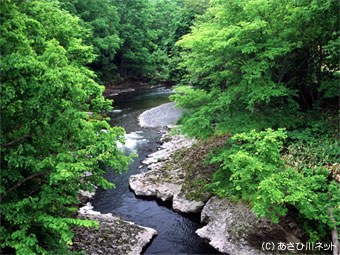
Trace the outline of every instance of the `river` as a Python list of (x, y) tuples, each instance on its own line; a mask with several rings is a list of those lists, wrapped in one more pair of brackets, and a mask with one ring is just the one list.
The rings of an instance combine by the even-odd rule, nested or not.
[(168, 88), (156, 88), (147, 90), (132, 92), (116, 98), (114, 104), (115, 110), (107, 114), (111, 117), (111, 126), (123, 126), (126, 131), (126, 145), (121, 147), (128, 153), (133, 152), (138, 153), (138, 157), (134, 158), (134, 162), (130, 164), (128, 171), (120, 175), (111, 170), (107, 171), (105, 178), (117, 185), (115, 189), (103, 190), (99, 189), (92, 203), (95, 210), (104, 213), (111, 213), (120, 217), (125, 220), (134, 222), (137, 224), (153, 228), (157, 230), (158, 234), (149, 246), (144, 251), (145, 254), (218, 254), (219, 252), (206, 243), (195, 234), (195, 230), (201, 227), (199, 220), (199, 214), (194, 214), (182, 215), (175, 212), (171, 209), (171, 203), (161, 201), (154, 198), (136, 197), (133, 192), (129, 189), (128, 180), (130, 175), (136, 174), (146, 170), (141, 161), (149, 154), (157, 150), (160, 133), (158, 129), (154, 128), (143, 128), (138, 125), (138, 116), (146, 110), (168, 102), (169, 102), (168, 96), (173, 92)]

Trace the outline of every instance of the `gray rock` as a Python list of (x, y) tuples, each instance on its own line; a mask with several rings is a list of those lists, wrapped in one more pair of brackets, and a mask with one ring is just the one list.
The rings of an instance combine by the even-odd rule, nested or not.
[(91, 193), (87, 191), (79, 190), (78, 195), (78, 199), (81, 205), (85, 205), (94, 197), (95, 193), (96, 192), (91, 192)]
[(129, 181), (130, 188), (133, 190), (136, 195), (151, 196), (155, 196), (164, 201), (169, 200), (173, 200), (173, 206), (174, 210), (185, 213), (194, 212), (198, 212), (203, 208), (204, 204), (202, 201), (198, 202), (186, 199), (184, 195), (180, 192), (184, 183), (186, 173), (184, 170), (174, 165), (168, 166), (171, 155), (179, 149), (191, 147), (195, 140), (187, 138), (182, 135), (174, 135), (170, 136), (167, 131), (160, 140), (164, 142), (163, 143), (158, 151), (149, 155), (142, 163), (148, 166), (149, 171), (135, 175), (130, 176)]
[(73, 230), (74, 234), (73, 243), (70, 247), (70, 251), (84, 251), (88, 254), (128, 254), (133, 255), (141, 253), (144, 246), (151, 241), (154, 236), (157, 235), (157, 231), (151, 228), (140, 226), (133, 223), (125, 221), (111, 214), (102, 214), (92, 210), (93, 208), (89, 202), (87, 205), (79, 209), (79, 213), (78, 218), (80, 219), (93, 220), (98, 222), (99, 226), (98, 230), (94, 228), (77, 227)]
[(270, 254), (277, 254), (262, 250), (262, 246), (263, 242), (271, 242), (275, 243), (284, 242), (290, 242), (294, 243), (301, 242), (299, 238), (300, 234), (297, 229), (296, 231), (289, 230), (288, 223), (285, 228), (284, 225), (271, 223), (270, 220), (261, 217), (259, 218), (252, 212), (248, 206), (241, 202), (233, 202), (227, 198), (221, 199), (217, 197), (212, 197), (204, 207), (201, 213), (201, 222), (208, 224), (202, 228), (197, 230), (196, 233), (202, 238), (209, 240), (209, 244), (221, 252), (230, 254), (231, 255), (247, 255)]
[(171, 103), (166, 103), (159, 106), (146, 111), (142, 113), (139, 117), (139, 122), (140, 126), (145, 127), (162, 127), (167, 126), (167, 125), (172, 123), (176, 123), (180, 117), (182, 113), (182, 109), (176, 108), (173, 107), (177, 104), (173, 102), (169, 102)]
[(197, 213), (201, 211), (205, 204), (203, 201), (197, 201), (189, 200), (184, 197), (182, 193), (178, 193), (180, 194), (176, 194), (173, 198), (173, 202), (172, 206), (174, 210), (179, 212), (186, 213)]
[(176, 176), (178, 176), (180, 169), (172, 169), (166, 172), (161, 169), (154, 169), (147, 172), (135, 175), (130, 176), (129, 181), (130, 188), (134, 191), (136, 195), (153, 196), (157, 197), (164, 201), (171, 200), (174, 196), (180, 192), (183, 180), (179, 180)]

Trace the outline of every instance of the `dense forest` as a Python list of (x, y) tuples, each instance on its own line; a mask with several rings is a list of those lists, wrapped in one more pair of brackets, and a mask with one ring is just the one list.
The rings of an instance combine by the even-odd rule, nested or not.
[(339, 52), (340, 48), (339, 15), (340, 6), (337, 0), (203, 0), (37, 0), (31, 1), (1, 0), (1, 36), (0, 40), (1, 100), (1, 188), (1, 249), (7, 253), (28, 254), (65, 254), (74, 237), (70, 227), (78, 225), (96, 227), (95, 222), (73, 218), (79, 202), (76, 195), (80, 189), (92, 191), (95, 186), (110, 188), (115, 186), (102, 178), (107, 166), (119, 173), (125, 171), (133, 155), (126, 156), (117, 148), (117, 141), (124, 143), (124, 130), (119, 127), (111, 127), (101, 113), (112, 109), (112, 101), (103, 97), (104, 86), (142, 79), (152, 83), (171, 81), (178, 84), (171, 99), (186, 109), (180, 121), (182, 132), (194, 137), (208, 140), (213, 137), (230, 136), (224, 147), (207, 155), (207, 163), (218, 163), (219, 167), (210, 183), (204, 186), (222, 198), (227, 196), (247, 202), (258, 216), (265, 216), (276, 222), (292, 208), (298, 212), (299, 220), (311, 241), (337, 244), (340, 225), (340, 183)]

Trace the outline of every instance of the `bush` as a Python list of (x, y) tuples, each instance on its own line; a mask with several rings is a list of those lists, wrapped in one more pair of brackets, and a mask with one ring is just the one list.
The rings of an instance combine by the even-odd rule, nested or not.
[[(325, 163), (316, 157), (323, 146), (306, 147), (308, 152), (298, 151), (307, 159), (303, 165), (299, 164), (299, 157), (294, 158), (298, 161), (290, 162), (287, 157), (282, 158), (281, 153), (284, 141), (287, 137), (287, 132), (282, 129), (276, 131), (269, 129), (261, 132), (254, 131), (234, 135), (226, 144), (225, 148), (214, 154), (210, 155), (212, 163), (220, 162), (220, 169), (214, 174), (213, 181), (210, 187), (214, 193), (222, 197), (231, 196), (236, 199), (243, 199), (249, 203), (258, 216), (270, 217), (273, 222), (279, 222), (279, 216), (286, 214), (288, 204), (297, 208), (301, 217), (308, 221), (306, 225), (309, 229), (310, 236), (313, 241), (327, 240), (328, 235), (335, 226), (334, 221), (340, 226), (340, 184), (332, 178), (329, 170), (325, 167)], [(294, 148), (300, 145), (294, 144), (288, 147), (288, 154), (294, 152)], [(318, 232), (308, 224), (315, 221), (318, 226)], [(335, 154), (329, 162), (333, 162), (337, 158)], [(334, 216), (330, 217), (330, 209)]]

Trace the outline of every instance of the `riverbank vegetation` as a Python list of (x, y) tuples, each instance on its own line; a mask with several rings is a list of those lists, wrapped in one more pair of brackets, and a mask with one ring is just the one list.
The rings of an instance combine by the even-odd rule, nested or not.
[(176, 43), (182, 49), (180, 67), (185, 74), (182, 81), (183, 86), (178, 87), (172, 100), (188, 110), (181, 120), (183, 126), (182, 131), (192, 136), (203, 138), (228, 134), (232, 135), (223, 148), (208, 155), (211, 163), (217, 163), (221, 166), (215, 173), (209, 187), (218, 196), (226, 196), (247, 201), (258, 215), (268, 217), (277, 223), (280, 215), (286, 215), (289, 205), (297, 209), (302, 223), (314, 242), (331, 242), (338, 245), (338, 237), (337, 232), (340, 226), (340, 208), (339, 91), (339, 1), (223, 1), (210, 1), (210, 6), (205, 13), (197, 19), (190, 33)]
[(219, 0), (74, 0), (39, 0), (33, 1), (1, 0), (1, 63), (1, 144), (1, 248), (3, 252), (22, 254), (45, 254), (66, 253), (68, 244), (72, 243), (71, 225), (95, 226), (93, 222), (73, 219), (72, 215), (77, 209), (77, 193), (79, 189), (92, 190), (94, 186), (114, 187), (102, 177), (107, 166), (121, 173), (131, 159), (117, 149), (117, 141), (122, 141), (124, 130), (118, 127), (111, 128), (105, 119), (91, 117), (111, 108), (112, 102), (103, 98), (104, 86), (132, 79), (143, 79), (153, 83), (161, 81), (181, 81), (172, 99), (187, 110), (181, 120), (183, 132), (202, 139), (224, 137), (230, 137), (222, 147), (209, 153), (208, 159), (217, 169), (207, 187), (212, 192), (220, 196), (228, 196), (248, 202), (256, 213), (276, 221), (292, 207), (298, 210), (301, 223), (313, 241), (329, 243), (331, 235), (335, 244), (340, 226), (339, 77), (339, 2), (331, 0), (241, 0), (237, 1)]

